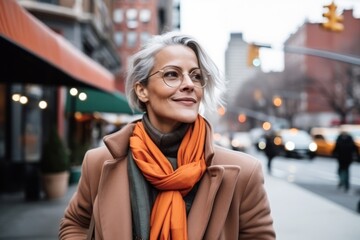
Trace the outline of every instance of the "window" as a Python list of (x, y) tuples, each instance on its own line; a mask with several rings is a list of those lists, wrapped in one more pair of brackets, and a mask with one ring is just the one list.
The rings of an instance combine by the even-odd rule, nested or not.
[(128, 20), (127, 23), (127, 27), (130, 29), (134, 29), (138, 27), (138, 22), (135, 20)]
[(140, 15), (139, 18), (141, 22), (146, 23), (150, 22), (151, 16), (151, 11), (148, 9), (143, 9), (140, 11)]
[(136, 32), (132, 31), (130, 32), (128, 32), (127, 35), (127, 43), (128, 47), (132, 48), (136, 46), (137, 34)]
[(126, 13), (127, 23), (127, 27), (131, 29), (134, 29), (138, 27), (138, 23), (137, 18), (138, 13), (137, 9), (130, 8), (132, 9), (128, 9)]
[(123, 10), (121, 9), (115, 9), (113, 13), (113, 20), (115, 23), (119, 23), (123, 22)]
[(114, 41), (117, 46), (121, 46), (123, 44), (124, 40), (124, 34), (122, 32), (118, 31), (116, 31), (114, 35)]
[(12, 100), (11, 104), (13, 111), (11, 128), (12, 140), (11, 144), (16, 147), (12, 148), (12, 157), (15, 163), (23, 161), (30, 162), (35, 162), (39, 161), (41, 156), (42, 130), (42, 111), (38, 105), (43, 95), (43, 91), (41, 87), (37, 85), (25, 85), (16, 84), (11, 88)]
[(142, 32), (141, 35), (141, 42), (142, 44), (146, 43), (149, 39), (150, 38), (150, 34), (147, 32)]
[(131, 8), (129, 9), (128, 9), (126, 13), (126, 17), (128, 21), (131, 20), (136, 20), (137, 18), (137, 9)]

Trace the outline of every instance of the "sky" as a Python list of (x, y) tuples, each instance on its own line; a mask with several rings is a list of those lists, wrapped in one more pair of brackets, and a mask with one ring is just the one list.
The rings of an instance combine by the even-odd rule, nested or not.
[[(244, 40), (249, 43), (253, 42), (267, 44), (271, 45), (273, 49), (260, 48), (260, 57), (262, 64), (262, 69), (264, 72), (273, 71), (283, 71), (283, 54), (281, 47), (290, 34), (295, 32), (306, 21), (314, 23), (319, 23), (323, 21), (322, 14), (327, 10), (322, 6), (330, 4), (333, 0), (180, 0), (181, 4), (181, 11), (180, 15), (182, 32), (193, 36), (201, 43), (218, 66), (224, 72), (224, 56), (229, 40), (231, 32), (242, 32)], [(340, 12), (344, 9), (354, 9), (354, 16), (360, 19), (360, 0), (334, 0)]]

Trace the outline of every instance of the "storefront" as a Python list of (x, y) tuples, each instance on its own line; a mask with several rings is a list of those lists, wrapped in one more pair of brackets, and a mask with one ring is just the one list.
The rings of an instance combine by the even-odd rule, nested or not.
[[(34, 173), (41, 158), (41, 151), (43, 142), (50, 128), (55, 126), (63, 138), (67, 138), (68, 121), (65, 109), (68, 89), (72, 87), (83, 89), (90, 89), (102, 92), (106, 95), (118, 95), (115, 86), (113, 74), (77, 49), (61, 36), (50, 29), (30, 14), (14, 0), (1, 0), (0, 5), (0, 114), (0, 192), (18, 191), (25, 188), (32, 189), (36, 187)], [(126, 100), (122, 99), (118, 104), (127, 104)]]

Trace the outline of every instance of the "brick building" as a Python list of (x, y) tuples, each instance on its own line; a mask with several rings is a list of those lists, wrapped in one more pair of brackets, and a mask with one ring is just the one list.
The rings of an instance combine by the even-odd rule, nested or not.
[(114, 29), (114, 41), (116, 45), (116, 50), (123, 64), (119, 74), (116, 77), (116, 86), (120, 91), (124, 91), (124, 73), (126, 72), (127, 58), (138, 50), (142, 44), (148, 40), (151, 35), (157, 34), (171, 30), (180, 28), (179, 22), (179, 12), (180, 8), (179, 1), (151, 0), (114, 0), (111, 7)]
[[(284, 84), (287, 84), (291, 90), (296, 90), (301, 98), (301, 105), (304, 106), (294, 119), (294, 125), (305, 128), (316, 126), (328, 126), (342, 121), (355, 122), (359, 112), (359, 96), (358, 91), (360, 82), (358, 65), (311, 55), (285, 52), (285, 57)], [(306, 23), (299, 28), (297, 32), (290, 36), (285, 43), (285, 47), (302, 47), (310, 49), (314, 49), (346, 55), (360, 56), (360, 19), (354, 18), (352, 10), (343, 10), (343, 19), (344, 30), (340, 32), (335, 32), (326, 30), (318, 23)]]

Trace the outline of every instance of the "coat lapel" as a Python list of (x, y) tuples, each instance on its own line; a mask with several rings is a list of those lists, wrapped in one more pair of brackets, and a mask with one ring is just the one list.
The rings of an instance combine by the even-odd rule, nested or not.
[(189, 213), (188, 220), (188, 226), (189, 240), (196, 239), (202, 239), (206, 229), (209, 220), (211, 215), (211, 210), (214, 203), (215, 197), (218, 190), (222, 181), (224, 174), (224, 168), (220, 166), (210, 166), (207, 170), (202, 179), (191, 209)]
[(97, 215), (96, 219), (99, 219), (101, 231), (103, 234), (102, 239), (130, 239), (132, 235), (130, 197), (127, 170), (127, 161), (110, 160), (105, 163), (100, 181), (99, 190), (97, 200), (98, 210), (95, 214)]
[[(238, 176), (240, 171), (240, 168), (236, 166), (231, 166), (213, 165), (208, 168), (201, 182), (188, 217), (188, 228), (189, 240), (198, 239), (218, 239), (214, 237), (219, 235), (226, 218), (226, 213), (230, 206)], [(215, 212), (211, 211), (214, 209), (220, 209), (220, 211)], [(211, 221), (211, 219), (216, 219), (216, 221)]]
[(225, 222), (227, 217), (229, 213), (230, 206), (233, 200), (234, 196), (235, 189), (238, 179), (240, 172), (240, 167), (232, 165), (224, 165), (224, 176), (218, 191), (214, 202), (212, 211), (211, 218), (207, 226), (207, 230), (203, 238), (204, 239), (219, 239), (221, 232), (224, 228)]

